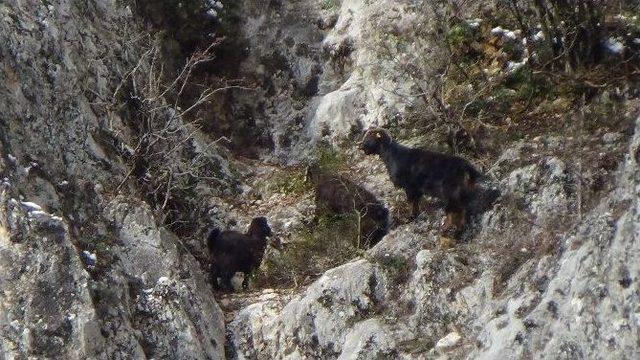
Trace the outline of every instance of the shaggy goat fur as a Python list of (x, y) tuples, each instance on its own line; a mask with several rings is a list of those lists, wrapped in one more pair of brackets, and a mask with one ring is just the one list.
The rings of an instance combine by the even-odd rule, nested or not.
[(382, 129), (371, 129), (365, 134), (361, 145), (366, 155), (378, 154), (385, 164), (391, 180), (395, 186), (404, 189), (408, 200), (412, 206), (412, 218), (417, 217), (419, 212), (419, 201), (423, 195), (433, 196), (444, 202), (446, 215), (445, 229), (454, 225), (460, 229), (466, 221), (466, 213), (469, 203), (473, 199), (476, 181), (484, 176), (466, 160), (456, 156), (403, 146), (392, 139), (388, 132)]
[(265, 217), (258, 217), (253, 219), (246, 234), (243, 234), (236, 231), (221, 231), (218, 229), (213, 229), (208, 236), (207, 244), (212, 262), (211, 270), (213, 283), (217, 287), (217, 279), (221, 278), (223, 286), (227, 289), (232, 290), (231, 280), (236, 272), (243, 272), (245, 276), (242, 284), (245, 289), (248, 285), (248, 275), (257, 268), (258, 268), (262, 260), (267, 243), (267, 237), (273, 235)]
[(326, 210), (338, 215), (355, 214), (359, 220), (359, 234), (361, 241), (359, 245), (372, 246), (379, 242), (388, 231), (389, 225), (388, 210), (372, 193), (343, 176), (335, 174), (330, 174), (323, 172), (316, 166), (309, 166), (307, 176), (315, 185), (316, 212)]

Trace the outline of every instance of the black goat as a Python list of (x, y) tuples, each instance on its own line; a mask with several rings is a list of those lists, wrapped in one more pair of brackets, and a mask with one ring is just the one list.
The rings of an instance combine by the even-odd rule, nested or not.
[(307, 170), (307, 178), (315, 184), (316, 213), (325, 210), (337, 215), (355, 214), (358, 218), (359, 233), (360, 239), (365, 240), (361, 244), (370, 247), (379, 242), (388, 231), (389, 225), (388, 210), (372, 193), (343, 176), (324, 172), (317, 165), (312, 165)]
[(361, 146), (366, 155), (378, 154), (385, 164), (390, 177), (394, 185), (404, 189), (408, 200), (412, 205), (412, 218), (417, 218), (419, 211), (419, 201), (424, 194), (436, 197), (444, 202), (445, 210), (447, 215), (444, 226), (446, 230), (454, 225), (460, 230), (466, 221), (468, 205), (474, 196), (476, 181), (484, 176), (467, 161), (459, 157), (415, 148), (406, 147), (394, 141), (388, 132), (382, 129), (370, 129), (364, 136)]
[(253, 219), (246, 234), (243, 234), (236, 231), (221, 231), (218, 229), (213, 229), (208, 236), (207, 245), (209, 249), (212, 265), (211, 269), (213, 284), (217, 287), (217, 279), (221, 277), (223, 286), (232, 291), (231, 279), (236, 272), (243, 272), (245, 276), (242, 284), (243, 288), (247, 288), (249, 275), (254, 270), (259, 267), (262, 260), (267, 243), (267, 237), (273, 235), (265, 217), (258, 217)]

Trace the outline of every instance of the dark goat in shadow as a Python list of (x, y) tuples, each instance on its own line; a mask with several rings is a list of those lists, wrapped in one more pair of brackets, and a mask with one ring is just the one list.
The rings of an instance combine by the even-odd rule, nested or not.
[(244, 289), (248, 287), (248, 282), (249, 274), (259, 267), (262, 261), (267, 243), (267, 238), (273, 234), (265, 217), (258, 217), (253, 219), (246, 234), (235, 231), (221, 231), (218, 229), (214, 229), (210, 232), (207, 240), (207, 244), (212, 262), (211, 267), (211, 274), (214, 286), (218, 288), (218, 278), (221, 278), (223, 287), (229, 290), (233, 290), (231, 280), (237, 271), (245, 274), (242, 285)]
[(307, 170), (307, 177), (315, 186), (316, 215), (323, 210), (338, 215), (356, 214), (358, 220), (359, 240), (357, 245), (372, 246), (379, 242), (388, 231), (389, 227), (389, 213), (387, 208), (369, 191), (343, 176), (322, 171), (317, 165), (311, 165)]
[(412, 206), (412, 220), (419, 215), (419, 203), (422, 196), (427, 195), (435, 197), (444, 202), (446, 217), (444, 228), (448, 229), (455, 226), (460, 231), (467, 220), (468, 210), (476, 192), (476, 182), (484, 176), (465, 159), (456, 156), (415, 148), (411, 148), (400, 144), (393, 140), (389, 133), (385, 130), (377, 128), (366, 131), (361, 146), (366, 155), (378, 154), (385, 164), (391, 180), (395, 186), (404, 189), (408, 200)]

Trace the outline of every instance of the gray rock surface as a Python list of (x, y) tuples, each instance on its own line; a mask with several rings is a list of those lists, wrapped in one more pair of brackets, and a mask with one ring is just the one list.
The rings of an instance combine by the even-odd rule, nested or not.
[[(640, 119), (620, 169), (613, 174), (614, 188), (590, 211), (580, 214), (571, 211), (574, 195), (567, 193), (571, 179), (566, 165), (557, 157), (515, 155), (513, 166), (493, 169), (496, 173), (504, 172), (499, 182), (503, 198), (481, 217), (472, 242), (458, 245), (453, 249), (440, 248), (435, 222), (421, 217), (419, 221), (396, 228), (362, 258), (329, 271), (289, 302), (259, 301), (241, 310), (229, 325), (232, 345), (239, 359), (283, 358), (288, 359), (317, 358), (361, 359), (370, 358), (522, 358), (609, 358), (634, 359), (640, 354), (638, 312), (638, 257), (640, 165), (634, 157), (640, 143)], [(530, 218), (525, 221), (514, 218), (511, 202), (517, 203)], [(542, 234), (548, 235), (553, 228), (558, 242), (544, 248)], [(508, 244), (509, 237), (516, 237), (509, 249), (496, 248)], [(525, 145), (529, 148), (541, 147), (535, 141)], [(485, 247), (492, 242), (503, 242), (495, 248)], [(521, 144), (506, 153), (516, 154)], [(529, 232), (524, 232), (525, 225), (534, 226)], [(557, 219), (565, 221), (558, 228)]]
[[(185, 185), (199, 206), (177, 208), (203, 222), (191, 238), (171, 232), (163, 202), (149, 196), (156, 168), (134, 174), (139, 141), (137, 118), (127, 111), (129, 91), (131, 70), (150, 71), (150, 38), (126, 6), (117, 1), (48, 1), (5, 0), (0, 7), (0, 161), (0, 358), (128, 359), (132, 358), (237, 359), (355, 359), (640, 358), (640, 119), (633, 130), (612, 129), (582, 138), (549, 135), (513, 140), (489, 170), (490, 180), (483, 186), (499, 188), (502, 196), (474, 219), (458, 244), (441, 236), (442, 210), (425, 210), (415, 222), (404, 220), (404, 194), (392, 186), (379, 159), (361, 156), (352, 146), (344, 151), (354, 160), (350, 175), (382, 199), (394, 217), (393, 229), (382, 241), (350, 262), (329, 270), (310, 283), (294, 289), (264, 290), (221, 297), (213, 292), (207, 278), (207, 257), (200, 237), (211, 223), (243, 232), (252, 216), (267, 214), (276, 233), (286, 238), (313, 218), (313, 196), (275, 192), (262, 199), (257, 192), (268, 174), (288, 171), (275, 165), (308, 158), (319, 140), (342, 145), (367, 126), (403, 123), (406, 111), (420, 102), (420, 80), (431, 74), (408, 74), (397, 67), (435, 59), (418, 59), (430, 42), (410, 32), (429, 16), (417, 11), (414, 1), (333, 0), (329, 1), (241, 1), (240, 38), (247, 56), (238, 64), (240, 76), (252, 80), (259, 90), (229, 95), (233, 116), (269, 133), (275, 145), (255, 161), (233, 161), (204, 133), (178, 116), (178, 110), (164, 103), (157, 116), (177, 136), (158, 150), (167, 155), (157, 162), (180, 174), (195, 163), (208, 173)], [(173, 151), (176, 143), (185, 144), (189, 151)], [(395, 35), (412, 34), (409, 43)], [(265, 256), (279, 256), (271, 248)]]
[(240, 74), (255, 79), (260, 86), (259, 91), (248, 94), (237, 94), (234, 101), (252, 110), (251, 116), (258, 126), (263, 125), (270, 129), (274, 143), (274, 157), (300, 161), (312, 149), (308, 146), (322, 140), (338, 144), (369, 127), (397, 122), (406, 109), (422, 101), (414, 86), (419, 80), (403, 71), (396, 71), (398, 57), (413, 65), (427, 60), (416, 56), (417, 50), (430, 46), (427, 40), (404, 43), (398, 37), (396, 47), (386, 47), (381, 45), (385, 36), (409, 31), (425, 19), (412, 1), (369, 1), (357, 0), (299, 1), (275, 1), (266, 6), (263, 1), (247, 0), (242, 2), (243, 16), (240, 32), (246, 44), (246, 55), (240, 67)]
[(143, 57), (143, 43), (147, 39), (129, 10), (115, 1), (83, 2), (65, 0), (49, 2), (11, 0), (0, 3), (0, 128), (0, 173), (4, 179), (0, 191), (0, 358), (61, 358), (74, 359), (97, 358), (224, 358), (224, 320), (201, 265), (175, 235), (166, 230), (139, 193), (123, 185), (130, 168), (104, 135), (111, 134), (123, 144), (134, 144), (133, 132), (117, 110), (116, 90), (122, 83), (124, 75), (137, 65), (148, 68), (150, 59)]

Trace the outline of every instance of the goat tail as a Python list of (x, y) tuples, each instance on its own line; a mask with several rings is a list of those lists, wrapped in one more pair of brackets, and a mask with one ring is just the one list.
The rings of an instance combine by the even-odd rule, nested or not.
[(216, 228), (213, 228), (209, 233), (207, 240), (207, 247), (211, 250), (215, 248), (218, 242), (219, 237), (221, 233), (220, 229)]

